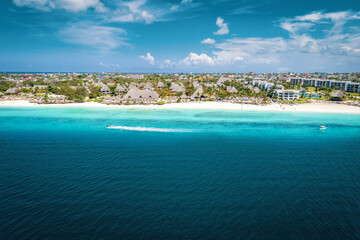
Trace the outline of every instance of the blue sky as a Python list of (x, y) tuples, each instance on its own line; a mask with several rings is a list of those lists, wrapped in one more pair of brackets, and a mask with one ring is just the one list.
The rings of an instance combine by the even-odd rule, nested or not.
[(195, 0), (142, 0), (130, 1), (108, 0), (1, 0), (0, 5), (0, 71), (97, 72), (258, 72), (355, 72), (360, 71), (360, 1), (349, 0), (335, 1), (311, 0), (259, 0), (255, 1), (245, 0), (232, 1), (228, 0), (207, 1)]

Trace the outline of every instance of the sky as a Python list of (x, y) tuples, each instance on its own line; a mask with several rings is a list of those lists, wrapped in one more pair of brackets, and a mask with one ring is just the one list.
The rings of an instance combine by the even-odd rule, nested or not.
[(139, 72), (143, 73), (208, 72), (360, 72), (360, 1), (356, 0), (327, 1), (321, 0), (206, 0), (134, 0), (0, 0), (0, 72)]

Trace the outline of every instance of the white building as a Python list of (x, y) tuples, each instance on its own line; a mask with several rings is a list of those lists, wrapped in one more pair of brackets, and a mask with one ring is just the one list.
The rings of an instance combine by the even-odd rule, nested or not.
[(279, 99), (284, 100), (290, 101), (295, 100), (299, 100), (299, 91), (297, 90), (275, 90), (274, 94), (278, 96)]
[(359, 87), (360, 83), (357, 83), (349, 81), (342, 81), (326, 79), (319, 79), (299, 78), (291, 78), (291, 83), (294, 85), (306, 85), (312, 87), (325, 87), (335, 89), (342, 89), (346, 91), (347, 92), (354, 92), (359, 93), (360, 91)]
[(143, 79), (144, 78), (144, 74), (130, 74), (127, 76), (131, 79)]
[(348, 92), (360, 93), (360, 83), (350, 82), (351, 83), (347, 83), (345, 87), (345, 91)]

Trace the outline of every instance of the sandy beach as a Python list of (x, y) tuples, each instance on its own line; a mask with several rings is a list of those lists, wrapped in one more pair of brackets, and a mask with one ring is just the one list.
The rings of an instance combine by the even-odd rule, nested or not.
[(216, 110), (231, 110), (254, 111), (271, 111), (294, 112), (312, 112), (335, 113), (345, 113), (360, 114), (360, 107), (350, 106), (342, 104), (332, 103), (318, 103), (296, 104), (292, 105), (276, 104), (272, 104), (263, 106), (259, 105), (242, 104), (218, 102), (202, 102), (178, 103), (159, 105), (109, 105), (93, 102), (63, 104), (41, 104), (31, 103), (27, 101), (20, 100), (18, 101), (0, 101), (0, 107), (72, 107), (113, 108), (136, 109), (193, 109)]

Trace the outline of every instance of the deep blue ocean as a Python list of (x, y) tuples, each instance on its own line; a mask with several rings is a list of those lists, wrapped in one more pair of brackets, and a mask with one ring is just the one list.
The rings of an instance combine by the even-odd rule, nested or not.
[[(2, 108), (0, 110), (0, 239), (198, 239), (360, 239), (360, 115), (270, 112), (187, 110), (138, 110), (83, 108)], [(106, 129), (107, 125), (123, 126), (123, 129)], [(327, 130), (318, 130), (319, 125), (327, 125)]]

